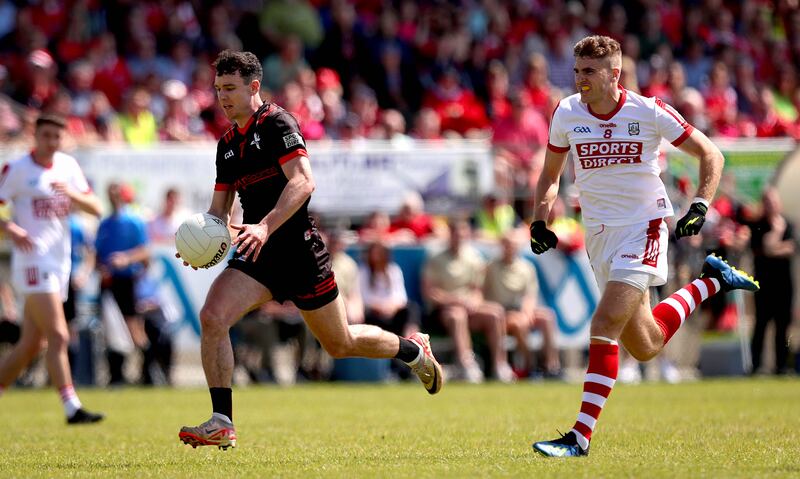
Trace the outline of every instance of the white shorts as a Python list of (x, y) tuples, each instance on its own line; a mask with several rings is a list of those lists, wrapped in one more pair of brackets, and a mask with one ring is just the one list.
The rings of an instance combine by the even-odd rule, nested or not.
[(12, 278), (15, 289), (19, 294), (26, 295), (34, 293), (56, 293), (60, 295), (62, 302), (67, 300), (69, 281), (69, 270), (67, 269), (44, 265), (40, 266), (32, 265), (15, 265), (12, 269)]
[(658, 286), (666, 283), (668, 272), (667, 256), (668, 240), (668, 230), (663, 217), (644, 223), (615, 227), (602, 225), (585, 228), (586, 247), (599, 289), (603, 291), (607, 282), (611, 280), (625, 282), (637, 287), (643, 291), (651, 286)]

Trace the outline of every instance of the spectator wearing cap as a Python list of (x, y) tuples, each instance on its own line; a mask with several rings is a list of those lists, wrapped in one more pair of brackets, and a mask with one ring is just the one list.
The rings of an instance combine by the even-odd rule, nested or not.
[(60, 88), (56, 77), (57, 67), (52, 56), (46, 49), (35, 49), (27, 57), (23, 74), (17, 83), (17, 88), (14, 97), (20, 103), (36, 109), (40, 109), (51, 100)]
[(167, 141), (195, 141), (212, 138), (204, 130), (202, 122), (197, 115), (197, 106), (188, 95), (188, 88), (179, 80), (172, 79), (162, 83), (162, 93), (166, 101), (166, 111), (159, 130), (160, 139)]

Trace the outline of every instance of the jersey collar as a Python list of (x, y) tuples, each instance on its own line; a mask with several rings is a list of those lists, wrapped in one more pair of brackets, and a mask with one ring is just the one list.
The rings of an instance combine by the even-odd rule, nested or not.
[(618, 113), (626, 101), (627, 91), (620, 85), (618, 87), (620, 91), (620, 96), (617, 104), (613, 110), (606, 114), (600, 114), (596, 113), (592, 110), (591, 106), (587, 104), (588, 111), (594, 116), (599, 119), (605, 121), (609, 120)]
[(264, 102), (251, 116), (245, 126), (243, 127), (236, 126), (238, 133), (244, 136), (256, 118), (260, 114), (263, 109), (269, 105), (269, 102)]

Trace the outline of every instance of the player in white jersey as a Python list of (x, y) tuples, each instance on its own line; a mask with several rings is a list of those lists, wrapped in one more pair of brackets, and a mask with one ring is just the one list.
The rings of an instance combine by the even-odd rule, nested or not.
[(756, 281), (714, 256), (707, 257), (700, 277), (650, 310), (649, 287), (664, 284), (667, 278), (667, 229), (664, 219), (674, 214), (660, 174), (657, 158), (662, 137), (700, 161), (699, 186), (690, 210), (676, 224), (676, 238), (699, 233), (709, 204), (716, 191), (724, 161), (721, 152), (704, 134), (690, 125), (671, 107), (658, 99), (644, 97), (619, 87), (622, 53), (619, 43), (608, 37), (591, 35), (575, 44), (575, 83), (579, 92), (562, 100), (553, 114), (544, 168), (535, 192), (535, 220), (531, 226), (531, 246), (534, 253), (540, 254), (557, 245), (556, 235), (546, 227), (545, 221), (558, 194), (559, 183), (569, 152), (573, 158), (581, 207), (586, 227), (586, 247), (602, 296), (592, 319), (590, 331), (589, 361), (580, 412), (573, 428), (559, 439), (533, 443), (535, 450), (546, 456), (582, 456), (588, 454), (591, 437), (598, 418), (615, 382), (618, 369), (618, 339), (637, 360), (646, 361), (656, 356), (697, 305), (717, 292), (735, 289), (757, 290)]
[(0, 202), (12, 201), (14, 211), (12, 220), (0, 220), (0, 227), (13, 242), (12, 263), (12, 279), (17, 292), (24, 296), (24, 319), (21, 336), (11, 351), (0, 363), (0, 394), (7, 388), (40, 352), (44, 339), (47, 344), (46, 361), (52, 384), (59, 390), (68, 424), (92, 423), (102, 419), (103, 415), (84, 410), (73, 388), (67, 353), (69, 334), (62, 304), (66, 299), (70, 267), (70, 241), (68, 217), (72, 205), (86, 212), (99, 216), (101, 212), (100, 202), (90, 189), (76, 159), (58, 151), (65, 125), (62, 118), (46, 115), (37, 119), (35, 133), (35, 148), (30, 154), (4, 165), (0, 177)]

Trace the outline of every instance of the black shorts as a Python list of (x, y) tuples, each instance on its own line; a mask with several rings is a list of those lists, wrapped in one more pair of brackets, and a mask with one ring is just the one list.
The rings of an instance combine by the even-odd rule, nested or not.
[(133, 316), (137, 314), (135, 304), (135, 277), (113, 276), (108, 286), (101, 288), (101, 296), (104, 291), (111, 292), (123, 316)]
[(71, 276), (69, 280), (67, 300), (63, 302), (63, 307), (65, 318), (68, 324), (69, 324), (75, 319), (76, 315), (76, 311), (75, 298), (76, 292), (73, 286), (72, 281)]
[(239, 259), (239, 255), (235, 254), (228, 264), (228, 268), (239, 270), (251, 277), (266, 287), (271, 292), (273, 299), (281, 303), (288, 300), (292, 301), (298, 309), (308, 311), (319, 309), (336, 299), (339, 293), (332, 268), (330, 255), (316, 228), (297, 235), (295, 241), (291, 243), (284, 242), (277, 244), (268, 243), (261, 251), (257, 261)]

